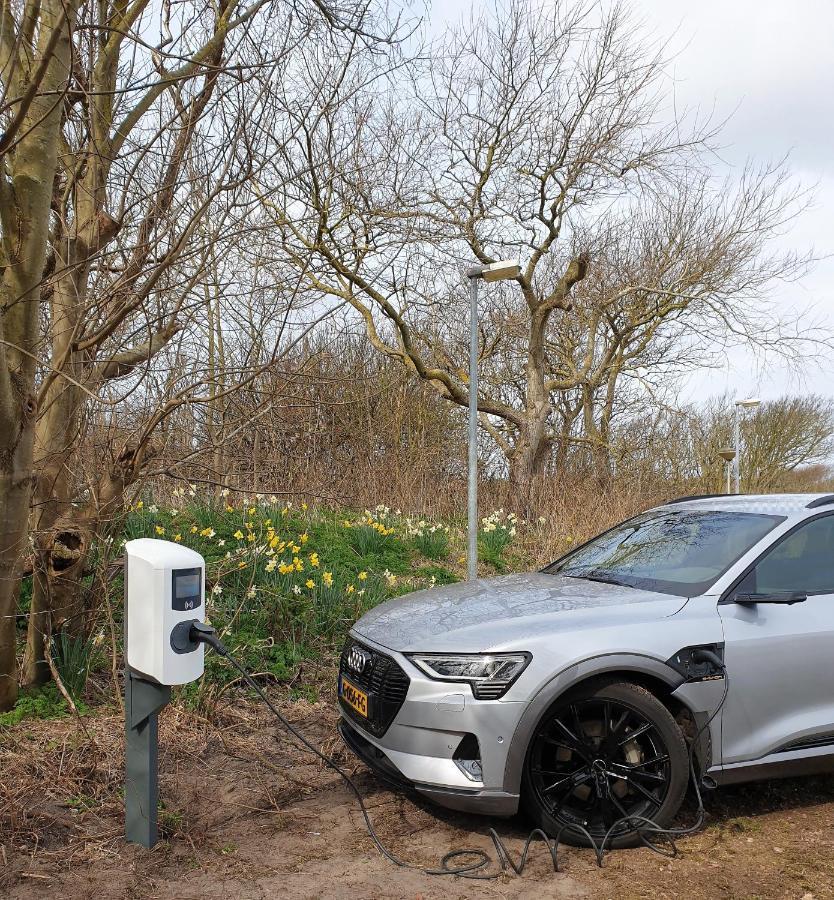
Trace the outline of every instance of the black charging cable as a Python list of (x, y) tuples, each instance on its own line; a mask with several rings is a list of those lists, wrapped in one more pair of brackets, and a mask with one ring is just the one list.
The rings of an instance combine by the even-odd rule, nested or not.
[[(231, 663), (249, 686), (267, 706), (285, 729), (307, 749), (338, 774), (356, 798), (370, 838), (383, 856), (396, 866), (419, 871), (429, 875), (450, 875), (481, 880), (495, 879), (508, 869), (520, 876), (525, 869), (531, 845), (536, 839), (541, 839), (549, 852), (554, 872), (559, 872), (558, 850), (562, 835), (567, 832), (581, 833), (589, 842), (601, 868), (607, 846), (618, 830), (637, 831), (648, 848), (667, 856), (677, 855), (674, 838), (691, 834), (700, 829), (706, 816), (694, 762), (694, 752), (702, 734), (724, 706), (729, 686), (729, 679), (723, 661), (710, 650), (695, 650), (692, 657), (696, 661), (709, 662), (724, 673), (725, 685), (724, 692), (718, 707), (698, 729), (689, 749), (689, 767), (698, 803), (698, 816), (695, 824), (687, 828), (662, 828), (650, 819), (639, 816), (625, 816), (613, 823), (601, 841), (597, 842), (585, 828), (579, 825), (564, 825), (553, 840), (540, 828), (534, 829), (527, 837), (518, 862), (514, 861), (502, 839), (492, 827), (488, 831), (493, 842), (499, 867), (498, 871), (486, 872), (493, 862), (487, 852), (478, 848), (453, 850), (443, 856), (437, 868), (426, 867), (401, 860), (385, 847), (374, 828), (362, 794), (352, 779), (338, 764), (309, 741), (275, 706), (257, 683), (223, 644), (214, 628), (206, 622), (193, 621), (189, 633), (192, 642), (206, 644)], [(671, 852), (656, 845), (647, 835), (671, 843)]]

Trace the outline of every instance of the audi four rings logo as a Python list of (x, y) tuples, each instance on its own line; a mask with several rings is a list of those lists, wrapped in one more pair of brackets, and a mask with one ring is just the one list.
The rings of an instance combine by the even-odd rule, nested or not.
[(369, 655), (359, 647), (353, 646), (349, 652), (346, 662), (347, 668), (358, 674), (362, 674), (365, 670), (370, 660)]

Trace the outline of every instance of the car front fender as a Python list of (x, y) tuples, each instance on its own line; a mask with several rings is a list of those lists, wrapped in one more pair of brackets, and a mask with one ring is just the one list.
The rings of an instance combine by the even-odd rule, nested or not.
[(576, 685), (593, 677), (614, 673), (622, 674), (626, 680), (629, 674), (646, 676), (662, 681), (673, 693), (685, 683), (681, 674), (661, 660), (646, 655), (627, 653), (612, 653), (590, 658), (574, 664), (557, 674), (549, 681), (543, 685), (532, 699), (520, 719), (511, 740), (505, 765), (504, 790), (513, 793), (520, 793), (522, 773), (530, 741), (540, 720), (549, 707), (561, 696)]

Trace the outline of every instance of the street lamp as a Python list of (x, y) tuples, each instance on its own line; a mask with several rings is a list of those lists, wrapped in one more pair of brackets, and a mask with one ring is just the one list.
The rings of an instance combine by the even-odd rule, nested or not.
[(468, 533), (467, 580), (472, 581), (477, 580), (477, 541), (478, 521), (477, 498), (477, 427), (478, 367), (477, 301), (478, 285), (480, 279), (489, 282), (516, 278), (520, 272), (520, 266), (516, 260), (503, 260), (488, 264), (478, 265), (468, 269), (466, 275), (470, 284), (470, 347), (469, 370), (468, 475)]
[(734, 479), (734, 489), (736, 494), (740, 494), (740, 408), (748, 409), (757, 407), (761, 404), (761, 400), (757, 398), (749, 398), (735, 401), (734, 414), (734, 442), (735, 456), (733, 461)]
[(736, 450), (732, 447), (718, 449), (718, 454), (724, 461), (725, 465), (727, 486), (726, 493), (731, 494), (731, 472), (733, 468), (733, 462), (736, 456)]

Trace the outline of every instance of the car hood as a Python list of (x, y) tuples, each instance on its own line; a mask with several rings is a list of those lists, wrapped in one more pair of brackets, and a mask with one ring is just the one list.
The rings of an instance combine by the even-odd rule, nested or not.
[(562, 631), (656, 620), (676, 613), (687, 601), (682, 597), (543, 573), (530, 573), (433, 587), (390, 600), (369, 611), (354, 626), (353, 633), (390, 649), (400, 651), (436, 651), (477, 652), (518, 646), (519, 641)]

